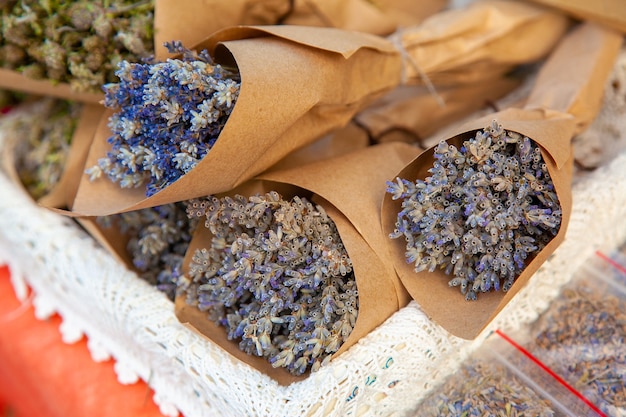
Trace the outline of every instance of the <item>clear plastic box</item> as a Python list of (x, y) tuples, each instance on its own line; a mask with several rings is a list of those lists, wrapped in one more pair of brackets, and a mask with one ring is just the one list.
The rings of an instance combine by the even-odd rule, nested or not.
[(592, 409), (563, 386), (557, 383), (549, 374), (503, 338), (501, 334), (493, 333), (484, 344), (461, 363), (459, 369), (447, 378), (441, 385), (434, 387), (430, 393), (410, 415), (416, 417), (445, 416), (522, 416), (545, 417), (576, 416), (596, 416)]
[[(514, 335), (510, 336), (509, 343), (518, 345), (518, 350), (527, 352), (529, 357), (545, 369), (546, 374), (552, 374), (554, 379), (580, 399), (588, 403), (595, 416), (626, 416), (626, 287), (617, 279), (621, 273), (611, 261), (616, 259), (602, 256), (600, 252), (587, 263), (561, 291), (559, 295), (539, 318)], [(521, 365), (514, 359), (514, 366)]]

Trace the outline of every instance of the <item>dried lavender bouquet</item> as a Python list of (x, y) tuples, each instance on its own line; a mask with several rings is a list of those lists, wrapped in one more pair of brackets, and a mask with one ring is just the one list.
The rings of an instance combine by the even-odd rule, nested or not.
[(214, 145), (236, 102), (240, 87), (239, 76), (236, 70), (227, 69), (215, 63), (205, 50), (199, 53), (186, 49), (179, 41), (165, 44), (170, 52), (180, 54), (179, 58), (169, 59), (163, 62), (149, 61), (142, 63), (120, 62), (115, 73), (120, 81), (104, 85), (106, 107), (115, 110), (108, 123), (112, 136), (108, 139), (112, 149), (94, 165), (85, 170), (93, 181), (103, 174), (123, 188), (145, 187), (146, 196), (151, 196), (169, 185), (194, 168)]
[[(235, 357), (284, 385), (307, 376), (309, 371), (344, 353), (408, 302), (409, 298), (386, 255), (386, 240), (380, 227), (380, 209), (384, 188), (370, 186), (384, 180), (421, 151), (403, 142), (372, 146), (297, 165), (282, 166), (266, 172), (229, 193), (200, 201), (190, 208), (192, 215), (206, 218), (206, 227), (198, 227), (189, 248), (185, 265), (190, 291), (183, 288), (176, 300), (176, 315), (180, 321), (192, 327)], [(219, 326), (202, 311), (212, 305), (217, 307), (211, 318), (222, 322)], [(267, 327), (267, 336), (258, 325), (260, 318)], [(237, 305), (228, 305), (230, 298), (239, 300)], [(241, 333), (246, 326), (251, 326), (248, 334)], [(223, 326), (230, 326), (228, 333)]]
[(247, 354), (265, 358), (275, 368), (283, 367), (294, 375), (300, 375), (309, 370), (316, 370), (335, 353), (350, 335), (355, 325), (359, 309), (359, 299), (352, 264), (334, 223), (321, 206), (313, 204), (305, 197), (296, 196), (287, 201), (276, 191), (246, 197), (239, 195), (192, 200), (187, 208), (190, 219), (202, 219), (211, 235), (210, 246), (195, 249), (180, 289), (186, 293), (185, 299), (188, 304), (208, 313), (208, 318), (226, 329), (229, 339), (239, 341), (239, 348)]
[[(152, 38), (153, 34), (154, 4), (149, 0), (138, 0), (43, 2), (28, 0), (22, 1), (11, 0), (2, 2), (0, 9), (2, 16), (0, 23), (0, 67), (16, 71), (31, 79), (46, 79), (56, 83), (68, 83), (74, 92), (99, 92), (102, 84), (114, 81), (116, 64), (122, 60), (139, 61), (153, 52)], [(18, 88), (7, 80), (5, 88)]]
[(561, 207), (540, 148), (528, 137), (504, 129), (495, 119), (487, 128), (479, 131), (459, 148), (445, 141), (440, 142), (434, 149), (434, 165), (428, 171), (431, 175), (424, 179), (408, 180), (400, 177), (388, 182), (388, 192), (401, 201), (402, 209), (398, 214), (395, 231), (389, 236), (394, 239), (403, 238), (406, 242), (406, 260), (414, 266), (415, 273), (427, 270), (432, 273), (438, 267), (454, 277), (448, 281), (450, 286), (459, 287), (466, 300), (476, 300), (478, 293), (499, 290), (508, 291), (519, 274), (525, 268), (528, 258), (535, 256), (556, 234), (561, 224)]
[[(571, 138), (591, 121), (599, 109), (604, 86), (619, 51), (622, 39), (618, 33), (592, 24), (581, 24), (567, 35), (540, 69), (533, 88), (523, 108), (510, 108), (467, 123), (446, 134), (447, 138), (424, 152), (401, 170), (390, 184), (383, 203), (383, 228), (389, 235), (395, 265), (402, 281), (411, 295), (432, 319), (457, 336), (475, 338), (526, 282), (564, 239), (571, 209), (571, 181), (573, 173)], [(467, 300), (479, 299), (477, 303), (459, 303), (449, 287), (459, 286)]]

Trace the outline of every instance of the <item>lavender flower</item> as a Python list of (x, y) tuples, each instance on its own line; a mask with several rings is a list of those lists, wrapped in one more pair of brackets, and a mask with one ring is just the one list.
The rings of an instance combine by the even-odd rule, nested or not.
[(107, 216), (98, 217), (97, 222), (104, 227), (111, 227), (114, 223), (120, 227), (120, 231), (129, 237), (127, 250), (140, 277), (167, 295), (170, 300), (174, 300), (177, 288), (182, 272), (183, 260), (193, 233), (198, 223), (198, 219), (188, 219), (186, 213), (186, 202), (179, 202), (170, 204)]
[(267, 358), (274, 367), (284, 367), (297, 376), (310, 368), (314, 371), (335, 353), (350, 334), (355, 324), (358, 311), (358, 294), (351, 262), (343, 246), (335, 225), (320, 206), (315, 206), (304, 198), (296, 197), (286, 202), (276, 191), (247, 198), (241, 196), (195, 200), (189, 205), (188, 214), (191, 218), (206, 218), (205, 225), (213, 235), (211, 247), (195, 251), (186, 284), (187, 302), (209, 313), (209, 318), (227, 329), (229, 339), (240, 340), (239, 347), (248, 354)]
[(402, 199), (402, 209), (398, 214), (395, 231), (389, 237), (406, 239), (406, 261), (414, 264), (416, 272), (427, 270), (433, 272), (437, 267), (454, 276), (449, 282), (449, 286), (459, 286), (467, 300), (475, 300), (478, 292), (508, 290), (525, 266), (526, 262), (544, 247), (558, 231), (561, 221), (561, 209), (550, 176), (539, 149), (530, 139), (514, 132), (505, 131), (496, 120), (489, 127), (476, 133), (475, 137), (464, 142), (460, 150), (442, 140), (434, 150), (435, 162), (428, 172), (432, 175), (423, 180), (411, 181), (399, 178), (394, 182), (388, 182), (388, 192), (396, 199)]
[(146, 196), (151, 196), (170, 184), (195, 167), (215, 143), (233, 108), (239, 93), (240, 84), (237, 72), (213, 63), (206, 50), (199, 53), (185, 49), (179, 41), (166, 44), (170, 52), (180, 53), (181, 59), (169, 59), (163, 62), (130, 63), (126, 61), (119, 62), (117, 74), (119, 83), (105, 85), (105, 106), (117, 110), (109, 119), (109, 126), (113, 134), (109, 139), (113, 149), (95, 165), (86, 171), (92, 179), (100, 177), (103, 172), (112, 180), (124, 188), (146, 186)]

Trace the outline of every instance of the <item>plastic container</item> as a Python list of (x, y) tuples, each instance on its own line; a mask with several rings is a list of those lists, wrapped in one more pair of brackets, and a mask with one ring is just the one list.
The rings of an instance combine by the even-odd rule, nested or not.
[(434, 387), (430, 393), (410, 415), (415, 417), (444, 416), (528, 416), (538, 417), (581, 416), (594, 416), (598, 415), (582, 401), (555, 380), (539, 366), (503, 338), (504, 334), (494, 333), (460, 365), (459, 369), (446, 379), (441, 385)]
[[(572, 393), (595, 410), (593, 415), (608, 416), (626, 416), (626, 289), (616, 278), (616, 271), (608, 261), (598, 256), (590, 260), (562, 290), (560, 294), (539, 318), (511, 337), (504, 335), (521, 352), (527, 352), (528, 356), (542, 367)], [(516, 359), (512, 361), (515, 366), (521, 366)]]

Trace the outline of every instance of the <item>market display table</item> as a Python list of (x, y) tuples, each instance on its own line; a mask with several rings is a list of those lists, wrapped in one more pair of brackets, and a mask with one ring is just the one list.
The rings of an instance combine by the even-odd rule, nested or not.
[(6, 267), (0, 267), (0, 416), (25, 417), (73, 417), (96, 416), (161, 417), (158, 406), (153, 402), (151, 389), (142, 381), (129, 385), (122, 385), (116, 378), (113, 360), (96, 362), (91, 358), (85, 338), (74, 344), (64, 344), (59, 328), (62, 320), (57, 314), (44, 321), (38, 320), (28, 299), (23, 303), (16, 298), (10, 279), (10, 270)]

